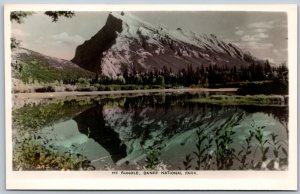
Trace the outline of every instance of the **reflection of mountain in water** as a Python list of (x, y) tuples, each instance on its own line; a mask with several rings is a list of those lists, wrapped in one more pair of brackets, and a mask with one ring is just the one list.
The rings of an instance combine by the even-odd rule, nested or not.
[(80, 132), (85, 134), (92, 138), (106, 149), (110, 154), (113, 161), (115, 162), (122, 158), (126, 156), (126, 149), (125, 145), (121, 145), (121, 141), (118, 136), (118, 135), (113, 129), (106, 125), (103, 115), (103, 106), (97, 106), (95, 107), (87, 110), (83, 112), (74, 118), (78, 125), (78, 128)]
[[(184, 101), (185, 97), (167, 96), (145, 96), (133, 97), (122, 99), (124, 103), (120, 103), (120, 99), (112, 99), (108, 101), (102, 101), (103, 105), (98, 105), (88, 110), (83, 112), (74, 118), (78, 125), (80, 132), (88, 135), (105, 148), (110, 154), (114, 163), (121, 164), (128, 161), (134, 163), (143, 158), (146, 152), (150, 148), (161, 147), (166, 148), (170, 145), (176, 143), (183, 144), (187, 141), (194, 141), (195, 131), (203, 127), (207, 132), (221, 128), (229, 128), (240, 122), (246, 116), (248, 112), (262, 112), (266, 109), (257, 107), (255, 109), (247, 107), (222, 106), (203, 104), (196, 104)], [(281, 114), (277, 115), (279, 117), (286, 116), (282, 112), (287, 112), (281, 109)], [(269, 106), (266, 110), (272, 110)], [(117, 102), (114, 106), (112, 102)]]

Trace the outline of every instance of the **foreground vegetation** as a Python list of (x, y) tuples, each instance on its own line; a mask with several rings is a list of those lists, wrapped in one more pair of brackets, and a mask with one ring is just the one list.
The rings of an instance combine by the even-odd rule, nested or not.
[(283, 141), (278, 139), (278, 135), (272, 132), (269, 136), (265, 135), (264, 130), (265, 126), (257, 126), (253, 122), (252, 127), (245, 138), (244, 143), (238, 147), (234, 147), (235, 140), (234, 135), (236, 132), (232, 129), (224, 129), (220, 128), (215, 130), (212, 135), (206, 133), (202, 128), (197, 131), (198, 138), (195, 151), (191, 154), (187, 154), (183, 162), (184, 170), (231, 170), (246, 170), (250, 169), (255, 170), (287, 170), (288, 158), (287, 145)]
[(39, 135), (35, 135), (27, 131), (18, 131), (17, 136), (13, 140), (13, 166), (14, 170), (95, 170), (90, 161), (84, 156), (79, 153), (65, 152), (60, 152), (54, 147), (50, 144), (48, 144), (51, 139), (48, 139)]
[[(249, 129), (248, 134), (243, 138), (243, 143), (237, 142), (238, 138), (235, 136), (236, 132), (233, 128), (233, 126), (228, 128), (221, 127), (209, 132), (204, 129), (199, 129), (195, 132), (197, 138), (194, 151), (186, 155), (182, 160), (182, 166), (178, 166), (178, 170), (287, 170), (288, 166), (288, 145), (282, 140), (278, 139), (278, 135), (273, 132), (269, 136), (264, 133), (265, 126), (257, 126), (254, 121), (251, 125), (253, 129)], [(155, 148), (150, 148), (145, 160), (147, 170), (160, 170), (163, 165), (163, 161), (159, 158), (161, 158), (162, 147)]]
[(66, 152), (58, 151), (58, 147), (51, 144), (52, 139), (46, 135), (41, 133), (40, 129), (46, 126), (51, 126), (55, 121), (67, 118), (78, 113), (78, 112), (91, 106), (92, 102), (89, 98), (79, 102), (71, 99), (72, 100), (66, 101), (54, 100), (54, 102), (47, 104), (27, 104), (20, 108), (13, 110), (13, 166), (14, 170), (95, 170), (88, 159), (79, 152), (72, 152), (68, 151)]

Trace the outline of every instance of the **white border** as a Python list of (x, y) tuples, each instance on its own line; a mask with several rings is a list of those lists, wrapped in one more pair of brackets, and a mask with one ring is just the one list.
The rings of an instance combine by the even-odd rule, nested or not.
[[(287, 4), (249, 4), (233, 5), (229, 4), (219, 5), (192, 4), (174, 5), (144, 4), (136, 5), (124, 4), (126, 5), (90, 4), (59, 4), (55, 5), (51, 4), (35, 4), (31, 5), (26, 4), (5, 5), (4, 16), (5, 70), (5, 87), (6, 137), (6, 189), (22, 189), (81, 190), (169, 190), (242, 190), (297, 190), (297, 5)], [(140, 177), (132, 176), (112, 176), (110, 172), (101, 171), (89, 172), (28, 172), (12, 171), (12, 140), (11, 117), (12, 97), (11, 92), (10, 45), (11, 23), (10, 25), (9, 12), (15, 10), (32, 11), (61, 10), (84, 11), (190, 11), (249, 11), (286, 12), (288, 15), (288, 49), (289, 83), (289, 153), (289, 171), (200, 171), (197, 176), (144, 176)]]

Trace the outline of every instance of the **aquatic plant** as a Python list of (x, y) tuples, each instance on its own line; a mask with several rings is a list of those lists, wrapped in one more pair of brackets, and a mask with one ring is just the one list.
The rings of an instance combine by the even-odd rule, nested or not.
[(241, 145), (242, 150), (237, 154), (237, 159), (241, 164), (239, 168), (239, 169), (243, 170), (244, 169), (252, 168), (251, 167), (247, 162), (247, 158), (251, 155), (252, 152), (251, 149), (252, 147), (251, 142), (254, 136), (254, 132), (250, 130), (249, 131), (249, 136), (245, 139), (246, 145)]
[(229, 169), (233, 164), (234, 155), (235, 149), (232, 147), (231, 146), (233, 142), (232, 134), (233, 135), (236, 133), (232, 131), (233, 130), (227, 131), (225, 130), (222, 134), (221, 132), (222, 128), (216, 130), (216, 137), (215, 141), (216, 147), (216, 156), (217, 168), (220, 169)]
[[(213, 139), (208, 136), (205, 134), (203, 129), (199, 129), (196, 133), (198, 138), (198, 140), (196, 144), (196, 151), (192, 152), (196, 155), (197, 159), (197, 163), (196, 170), (200, 170), (201, 168), (201, 164), (203, 164), (203, 168), (207, 170), (210, 166), (210, 162), (208, 162), (212, 159), (212, 155), (210, 153), (211, 148)], [(206, 145), (205, 142), (205, 141), (207, 141)]]
[(183, 162), (184, 168), (185, 166), (184, 170), (190, 170), (192, 166), (191, 167), (191, 163), (193, 159), (192, 159), (190, 154), (187, 154), (185, 160)]
[(146, 169), (153, 170), (159, 165), (160, 161), (161, 149), (160, 147), (156, 148), (150, 147), (145, 160), (146, 164)]
[(259, 149), (261, 153), (261, 162), (259, 162), (253, 167), (256, 168), (261, 168), (266, 160), (267, 160), (267, 154), (269, 150), (269, 148), (270, 147), (266, 146), (269, 141), (265, 136), (263, 133), (263, 128), (264, 130), (265, 126), (256, 126), (255, 123), (252, 123), (251, 126), (256, 129), (255, 130), (254, 133), (255, 133), (254, 136), (257, 141), (257, 147), (254, 154), (255, 156), (257, 149)]
[[(275, 157), (275, 158), (270, 161), (267, 167), (272, 170), (276, 170), (280, 169), (280, 166), (287, 165), (287, 155), (288, 155), (286, 150), (283, 146), (283, 142), (282, 142), (276, 138), (279, 136), (277, 135), (273, 132), (272, 134), (271, 132), (271, 141), (267, 142), (273, 147), (273, 153)], [(282, 152), (285, 157), (283, 158), (280, 157), (280, 152)]]
[[(196, 146), (196, 150), (193, 152), (196, 157), (196, 164), (194, 167), (192, 162), (194, 158), (188, 153), (183, 161), (184, 170), (189, 170), (193, 169), (198, 170), (245, 170), (249, 169), (256, 170), (286, 170), (288, 154), (283, 141), (278, 140), (278, 136), (274, 132), (269, 136), (264, 134), (264, 130), (265, 126), (257, 126), (254, 121), (250, 126), (254, 129), (249, 130), (248, 134), (245, 139), (244, 144), (240, 144), (240, 148), (234, 149), (233, 144), (235, 139), (234, 136), (235, 132), (233, 126), (226, 127), (222, 126), (213, 131), (210, 136), (209, 133), (205, 133), (203, 129), (196, 130), (197, 139)], [(273, 150), (274, 158), (270, 154), (270, 150)]]

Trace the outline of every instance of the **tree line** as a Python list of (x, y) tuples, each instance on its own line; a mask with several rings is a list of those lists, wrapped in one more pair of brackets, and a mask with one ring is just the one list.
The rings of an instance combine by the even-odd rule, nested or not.
[(284, 63), (278, 66), (274, 67), (271, 66), (268, 60), (262, 62), (253, 62), (252, 65), (239, 67), (235, 66), (230, 67), (226, 65), (210, 65), (206, 67), (202, 65), (195, 68), (190, 64), (185, 70), (184, 68), (176, 72), (172, 71), (172, 69), (165, 66), (160, 70), (156, 69), (149, 71), (139, 71), (134, 67), (130, 69), (126, 66), (123, 71), (123, 75), (119, 75), (116, 79), (109, 78), (104, 76), (97, 76), (91, 80), (90, 78), (90, 83), (107, 84), (118, 84), (155, 85), (179, 85), (188, 87), (193, 85), (205, 87), (212, 87), (220, 85), (225, 85), (231, 83), (236, 83), (246, 81), (252, 82), (254, 81), (279, 80), (287, 82), (288, 78), (288, 70), (286, 64)]

